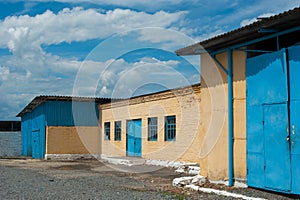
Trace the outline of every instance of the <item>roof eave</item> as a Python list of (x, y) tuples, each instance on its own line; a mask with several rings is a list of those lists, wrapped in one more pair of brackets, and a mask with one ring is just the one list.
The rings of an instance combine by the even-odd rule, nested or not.
[[(279, 28), (278, 32), (289, 28), (289, 26), (299, 26), (300, 11), (300, 7), (270, 17), (253, 23), (243, 27), (234, 30), (214, 37), (197, 43), (180, 49), (175, 51), (176, 54), (181, 56), (192, 55), (198, 55), (205, 51), (211, 52), (222, 49), (226, 48), (230, 48), (230, 46), (241, 43), (261, 37), (265, 36), (273, 33), (264, 32), (260, 32), (261, 29), (273, 29), (277, 27)], [(286, 24), (287, 20), (290, 23)]]
[[(84, 102), (94, 102), (102, 104), (102, 103), (106, 103), (112, 100), (111, 98), (105, 98), (87, 97), (82, 97), (64, 96), (50, 96), (40, 95), (42, 96), (37, 96), (21, 111), (15, 116), (18, 117), (23, 117), (26, 113), (30, 112), (35, 109), (35, 108), (41, 104), (46, 101), (67, 101)], [(116, 100), (118, 100), (117, 98)]]

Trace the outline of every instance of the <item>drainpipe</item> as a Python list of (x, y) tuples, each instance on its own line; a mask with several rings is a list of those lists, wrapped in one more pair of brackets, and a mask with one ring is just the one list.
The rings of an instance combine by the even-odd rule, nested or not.
[(233, 186), (233, 89), (232, 80), (233, 76), (232, 67), (232, 51), (230, 48), (227, 52), (228, 58), (228, 71), (227, 75), (228, 79), (228, 186)]

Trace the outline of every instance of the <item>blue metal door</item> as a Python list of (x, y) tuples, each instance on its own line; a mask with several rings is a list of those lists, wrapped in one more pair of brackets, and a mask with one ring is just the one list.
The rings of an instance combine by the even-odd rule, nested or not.
[(39, 158), (40, 156), (40, 151), (39, 153), (40, 145), (40, 129), (33, 129), (32, 132), (32, 158)]
[(32, 120), (32, 158), (44, 159), (45, 149), (45, 120), (44, 115), (39, 115), (41, 116), (34, 117)]
[(291, 175), (289, 139), (289, 107), (288, 78), (286, 56), (286, 50), (282, 50), (277, 52), (269, 54), (264, 54), (253, 58), (247, 59), (246, 70), (247, 92), (247, 177), (248, 185), (253, 187), (268, 188), (272, 190), (291, 191)]
[(290, 154), (288, 138), (288, 108), (286, 103), (282, 103), (276, 104), (263, 105), (263, 131), (264, 137), (265, 167), (265, 187), (273, 189), (283, 190), (287, 191), (291, 189), (290, 159)]
[(288, 49), (289, 66), (290, 88), (290, 136), (291, 154), (292, 176), (293, 177), (292, 182), (292, 191), (297, 194), (300, 194), (300, 137), (300, 82), (300, 46), (296, 46)]
[(127, 121), (127, 156), (132, 156), (141, 157), (142, 151), (142, 140), (141, 135), (142, 137), (141, 130), (141, 119), (137, 119), (139, 120), (131, 120)]

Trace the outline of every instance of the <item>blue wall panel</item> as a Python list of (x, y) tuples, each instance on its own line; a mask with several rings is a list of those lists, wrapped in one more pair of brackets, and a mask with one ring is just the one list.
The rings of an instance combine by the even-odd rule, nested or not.
[(50, 102), (45, 102), (43, 105), (45, 110), (45, 114), (48, 127), (49, 126), (75, 126), (73, 125), (80, 126), (96, 126), (98, 125), (99, 113), (97, 104), (93, 102), (79, 102), (57, 101), (48, 101)]
[(22, 118), (21, 124), (22, 142), (22, 155), (25, 156), (30, 156), (32, 155), (31, 136), (31, 130), (32, 132), (31, 124), (31, 113), (26, 113)]

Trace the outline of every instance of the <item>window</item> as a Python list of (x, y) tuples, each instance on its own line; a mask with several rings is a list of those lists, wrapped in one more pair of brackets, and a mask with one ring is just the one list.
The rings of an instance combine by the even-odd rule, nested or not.
[(148, 141), (157, 141), (157, 117), (150, 117), (152, 118), (148, 118)]
[(105, 140), (110, 140), (110, 122), (105, 122), (104, 125), (104, 134)]
[(165, 141), (174, 141), (176, 138), (176, 117), (175, 115), (173, 116), (166, 116), (165, 119)]
[(116, 141), (120, 141), (121, 139), (121, 121), (116, 121), (115, 124), (115, 136), (114, 140)]

